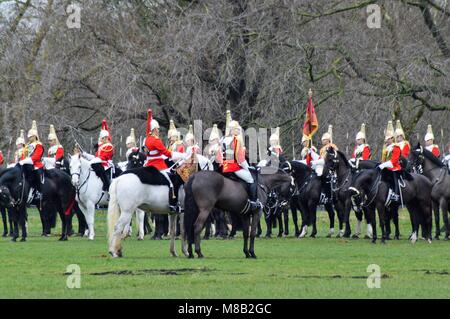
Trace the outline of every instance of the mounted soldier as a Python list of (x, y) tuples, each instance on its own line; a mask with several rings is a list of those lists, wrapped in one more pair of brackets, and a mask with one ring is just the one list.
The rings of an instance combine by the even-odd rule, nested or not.
[(241, 137), (242, 129), (237, 121), (233, 120), (229, 124), (229, 134), (223, 140), (223, 149), (224, 153), (222, 157), (223, 161), (222, 169), (222, 173), (232, 173), (247, 184), (250, 208), (251, 211), (256, 211), (262, 208), (262, 207), (257, 194), (258, 186), (249, 169), (249, 165), (245, 157), (245, 149)]
[(50, 125), (48, 140), (50, 147), (48, 151), (48, 157), (45, 158), (45, 162), (49, 164), (49, 166), (53, 168), (60, 169), (61, 167), (62, 162), (64, 158), (64, 151), (63, 147), (59, 142), (59, 140), (56, 134), (55, 129), (53, 125)]
[(134, 128), (131, 128), (129, 137), (128, 135), (126, 139), (126, 148), (127, 146), (126, 156), (127, 160), (128, 160), (131, 153), (139, 152), (139, 148), (137, 146)]
[(309, 147), (311, 139), (306, 135), (303, 135), (302, 138), (302, 142), (303, 148), (301, 152), (301, 162), (310, 167), (311, 167), (312, 158), (310, 150), (310, 148), (313, 152), (317, 153), (317, 150), (315, 146), (313, 146)]
[(31, 176), (29, 176), (29, 182), (31, 186), (30, 193), (31, 195), (34, 191), (38, 191), (38, 198), (42, 192), (43, 176), (43, 168), (44, 166), (42, 160), (44, 152), (44, 148), (42, 144), (39, 139), (36, 121), (33, 120), (32, 124), (32, 128), (29, 130), (27, 135), (28, 139), (28, 143), (25, 147), (23, 155), (23, 159), (18, 162), (23, 168), (23, 165), (33, 165), (33, 170)]
[(25, 145), (24, 130), (20, 130), (20, 134), (18, 138), (16, 140), (16, 151), (15, 151), (13, 160), (8, 167), (11, 167), (18, 163), (25, 158), (24, 155)]
[(398, 181), (402, 168), (400, 163), (401, 151), (400, 147), (394, 142), (394, 130), (393, 126), (392, 121), (389, 121), (385, 134), (386, 155), (385, 161), (380, 164), (377, 168), (381, 170), (388, 168), (388, 178), (390, 186), (389, 192), (386, 201), (385, 206), (388, 207), (392, 203), (398, 203), (400, 198), (399, 191), (399, 185)]
[(328, 148), (331, 147), (335, 149), (335, 150), (339, 150), (338, 149), (336, 145), (332, 143), (332, 132), (333, 126), (329, 124), (328, 131), (323, 134), (321, 140), (323, 146), (320, 150), (319, 154), (317, 154), (314, 150), (310, 150), (311, 158), (312, 156), (311, 166), (315, 171), (318, 176), (322, 176), (322, 174), (324, 166), (324, 159)]
[(362, 123), (360, 131), (357, 134), (355, 139), (356, 141), (356, 145), (352, 154), (352, 157), (349, 162), (352, 166), (357, 168), (359, 160), (370, 160), (371, 155), (371, 151), (369, 146), (366, 142), (366, 136), (365, 125), (366, 124)]
[(269, 149), (270, 155), (278, 157), (278, 158), (283, 155), (283, 151), (281, 146), (280, 144), (279, 127), (277, 127), (274, 133), (270, 135), (269, 141), (270, 145)]
[(217, 155), (222, 153), (221, 152), (220, 140), (221, 138), (220, 133), (217, 124), (213, 124), (213, 127), (210, 134), (209, 139), (209, 143), (205, 149), (204, 153), (205, 157), (206, 157), (213, 163), (215, 170), (218, 170), (219, 162), (217, 159)]
[(98, 144), (94, 146), (97, 148), (94, 156), (85, 152), (82, 152), (81, 155), (90, 162), (92, 168), (101, 180), (103, 184), (102, 189), (104, 193), (108, 192), (110, 184), (111, 174), (113, 174), (113, 164), (112, 159), (114, 155), (114, 147), (111, 142), (112, 140), (111, 134), (110, 134), (106, 120), (102, 120), (102, 128), (100, 132)]
[(152, 112), (151, 110), (148, 111), (146, 139), (144, 143), (144, 147), (147, 157), (147, 159), (144, 165), (146, 168), (151, 166), (155, 168), (166, 178), (169, 183), (169, 208), (172, 213), (180, 213), (181, 210), (178, 204), (178, 198), (171, 179), (168, 174), (169, 170), (165, 160), (167, 158), (177, 161), (185, 159), (191, 155), (190, 153), (186, 154), (172, 151), (167, 149), (159, 137), (159, 124), (156, 120), (152, 118)]
[(406, 159), (409, 157), (410, 151), (410, 146), (409, 142), (405, 139), (405, 134), (402, 127), (400, 120), (396, 120), (395, 138), (396, 142), (399, 147), (400, 147), (402, 156)]
[(427, 130), (427, 132), (424, 139), (426, 144), (426, 149), (431, 152), (433, 153), (433, 155), (439, 158), (440, 154), (440, 151), (438, 145), (434, 144), (434, 136), (433, 132), (432, 127), (431, 125), (428, 125)]
[(195, 140), (195, 138), (193, 132), (193, 126), (191, 125), (189, 125), (189, 130), (184, 139), (186, 148), (186, 153), (195, 154), (199, 154), (202, 152), (201, 151), (198, 145)]
[(183, 153), (185, 152), (185, 147), (180, 137), (180, 133), (175, 126), (174, 121), (170, 119), (170, 125), (168, 133), (169, 146), (168, 148), (172, 151)]

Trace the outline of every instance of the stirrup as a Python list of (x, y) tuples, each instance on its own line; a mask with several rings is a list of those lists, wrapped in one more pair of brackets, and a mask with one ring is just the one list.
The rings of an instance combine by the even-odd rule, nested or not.
[(386, 207), (388, 207), (394, 202), (399, 202), (400, 196), (392, 191), (392, 189), (389, 189), (389, 191), (385, 204)]
[(250, 208), (251, 211), (255, 211), (259, 210), (263, 208), (262, 204), (259, 200), (258, 198), (256, 201), (253, 201), (249, 200)]
[(169, 209), (172, 214), (181, 214), (183, 211), (181, 207), (177, 205), (169, 205)]

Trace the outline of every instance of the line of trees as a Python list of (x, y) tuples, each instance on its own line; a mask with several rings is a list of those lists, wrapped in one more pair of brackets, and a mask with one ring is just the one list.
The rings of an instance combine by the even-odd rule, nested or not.
[[(301, 130), (308, 88), (312, 88), (320, 125), (319, 137), (331, 123), (334, 128), (334, 142), (350, 152), (355, 135), (363, 121), (367, 124), (368, 140), (379, 157), (383, 132), (388, 120), (401, 120), (406, 133), (411, 140), (423, 139), (427, 124), (432, 123), (437, 141), (442, 147), (450, 142), (448, 126), (450, 118), (450, 3), (446, 0), (306, 0), (302, 1), (276, 0), (88, 0), (81, 2), (81, 29), (68, 29), (66, 7), (75, 3), (67, 0), (23, 0), (1, 2), (0, 23), (0, 147), (4, 150), (15, 140), (20, 129), (28, 129), (33, 119), (38, 121), (41, 136), (46, 137), (49, 124), (54, 124), (61, 141), (68, 147), (76, 140), (87, 145), (97, 138), (102, 118), (108, 119), (116, 145), (134, 127), (138, 133), (145, 131), (146, 109), (151, 106), (162, 127), (168, 128), (170, 119), (174, 119), (176, 125), (186, 127), (196, 119), (202, 119), (206, 128), (216, 122), (224, 130), (226, 109), (231, 109), (233, 117), (244, 127), (281, 127), (282, 145), (289, 156), (300, 152)], [(381, 11), (381, 27), (373, 30), (367, 26), (368, 15), (367, 7), (376, 4)]]

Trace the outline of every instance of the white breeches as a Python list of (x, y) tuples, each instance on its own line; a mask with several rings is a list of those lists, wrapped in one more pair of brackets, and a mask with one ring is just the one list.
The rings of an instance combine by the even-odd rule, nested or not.
[(170, 185), (170, 187), (174, 188), (173, 187), (173, 185), (171, 180), (168, 174), (167, 170), (162, 170), (160, 171), (162, 175), (163, 174), (165, 178), (169, 181)]
[(253, 178), (249, 170), (243, 169), (237, 170), (239, 171), (234, 172), (238, 177), (246, 182), (246, 183), (251, 184), (254, 182)]

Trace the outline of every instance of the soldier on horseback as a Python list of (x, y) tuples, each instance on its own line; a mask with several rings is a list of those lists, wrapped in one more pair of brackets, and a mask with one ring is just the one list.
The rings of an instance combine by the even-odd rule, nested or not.
[(309, 144), (311, 139), (307, 135), (303, 135), (302, 138), (302, 142), (303, 148), (301, 152), (301, 162), (310, 167), (311, 167), (312, 158), (311, 154), (310, 149), (314, 152), (317, 153), (317, 149), (313, 146)]
[(191, 154), (184, 155), (183, 153), (175, 152), (167, 149), (159, 137), (159, 124), (156, 120), (152, 118), (152, 113), (150, 109), (148, 112), (147, 125), (147, 136), (145, 140), (144, 146), (147, 157), (146, 161), (144, 165), (146, 167), (153, 166), (166, 178), (169, 183), (169, 207), (171, 212), (180, 214), (181, 210), (178, 204), (178, 199), (171, 179), (168, 174), (169, 169), (165, 161), (166, 157), (175, 161), (188, 158)]
[(36, 121), (33, 120), (32, 124), (32, 128), (29, 130), (27, 135), (28, 139), (28, 143), (25, 147), (23, 155), (23, 159), (18, 162), (22, 166), (28, 164), (33, 166), (33, 170), (29, 181), (31, 186), (30, 193), (31, 195), (34, 190), (37, 190), (39, 197), (42, 192), (43, 176), (43, 164), (42, 159), (44, 152), (44, 148), (42, 144), (39, 139)]
[(195, 154), (199, 154), (202, 152), (201, 151), (198, 145), (195, 140), (194, 134), (193, 133), (193, 129), (192, 125), (189, 125), (189, 130), (185, 137), (186, 153)]
[(356, 138), (356, 145), (352, 154), (352, 159), (351, 157), (350, 162), (353, 167), (357, 167), (357, 165), (358, 161), (363, 160), (369, 160), (371, 156), (371, 152), (370, 148), (368, 144), (366, 144), (366, 139), (365, 124), (363, 123), (359, 132), (357, 133)]
[(394, 141), (394, 131), (392, 121), (389, 121), (387, 128), (385, 132), (386, 157), (384, 162), (376, 167), (380, 170), (387, 168), (389, 172), (389, 181), (390, 187), (388, 195), (386, 201), (385, 206), (388, 207), (391, 203), (396, 202), (398, 203), (400, 198), (399, 191), (399, 184), (398, 179), (399, 179), (402, 168), (400, 164), (401, 149)]
[(426, 144), (426, 149), (431, 152), (432, 152), (434, 156), (439, 157), (440, 155), (440, 151), (438, 145), (434, 144), (434, 136), (433, 132), (432, 127), (431, 125), (428, 125), (427, 130), (427, 132), (424, 139)]
[(137, 148), (135, 133), (134, 128), (132, 128), (131, 127), (130, 134), (126, 139), (126, 144), (127, 150), (126, 155), (127, 161), (131, 153), (140, 151), (139, 150), (138, 146)]
[(107, 175), (112, 173), (112, 169), (114, 166), (112, 160), (114, 153), (114, 148), (111, 142), (111, 137), (106, 120), (102, 120), (102, 129), (100, 133), (98, 145), (97, 143), (96, 147), (97, 149), (94, 156), (85, 152), (82, 152), (82, 156), (87, 159), (90, 163), (92, 168), (100, 179), (102, 180), (103, 185), (102, 189), (104, 193), (108, 192), (110, 184), (110, 179)]
[(180, 133), (176, 128), (173, 120), (170, 120), (170, 125), (168, 133), (169, 145), (169, 149), (176, 152), (183, 153), (185, 152), (185, 147), (183, 143), (180, 138)]
[(409, 157), (410, 150), (410, 146), (409, 142), (405, 139), (405, 134), (402, 127), (400, 120), (397, 120), (396, 122), (395, 137), (397, 145), (400, 147), (402, 156), (406, 159)]
[(18, 163), (26, 157), (24, 157), (25, 143), (24, 134), (24, 130), (20, 130), (20, 134), (18, 138), (16, 140), (16, 150), (14, 154), (14, 158), (12, 163), (10, 164), (14, 165)]
[(233, 173), (240, 179), (246, 182), (249, 195), (250, 211), (256, 211), (262, 208), (262, 206), (257, 195), (258, 186), (253, 177), (249, 169), (249, 165), (245, 157), (245, 151), (242, 139), (241, 138), (241, 133), (242, 129), (237, 121), (232, 120), (229, 125), (229, 135), (224, 138), (223, 145), (224, 154), (222, 156), (222, 173)]
[(48, 141), (50, 145), (50, 147), (48, 151), (48, 158), (46, 158), (47, 161), (51, 161), (53, 165), (51, 165), (57, 169), (61, 169), (61, 164), (64, 157), (64, 150), (62, 145), (60, 144), (53, 125), (50, 125), (50, 131), (48, 137)]
[(279, 127), (277, 127), (275, 132), (270, 136), (269, 141), (270, 145), (269, 149), (270, 155), (278, 157), (278, 158), (283, 155), (283, 151), (281, 146), (280, 143), (279, 131)]
[(218, 166), (219, 164), (216, 160), (216, 156), (221, 153), (220, 138), (220, 134), (218, 129), (217, 124), (213, 124), (213, 127), (209, 137), (209, 142), (204, 152), (205, 157), (206, 157), (213, 163), (215, 170), (218, 170)]
[(324, 165), (325, 164), (324, 159), (328, 148), (331, 147), (335, 149), (335, 150), (339, 150), (338, 149), (336, 145), (332, 143), (332, 125), (329, 125), (328, 130), (328, 131), (323, 134), (321, 141), (323, 146), (322, 147), (319, 154), (310, 148), (311, 159), (312, 157), (311, 166), (315, 171), (318, 176), (322, 176)]

